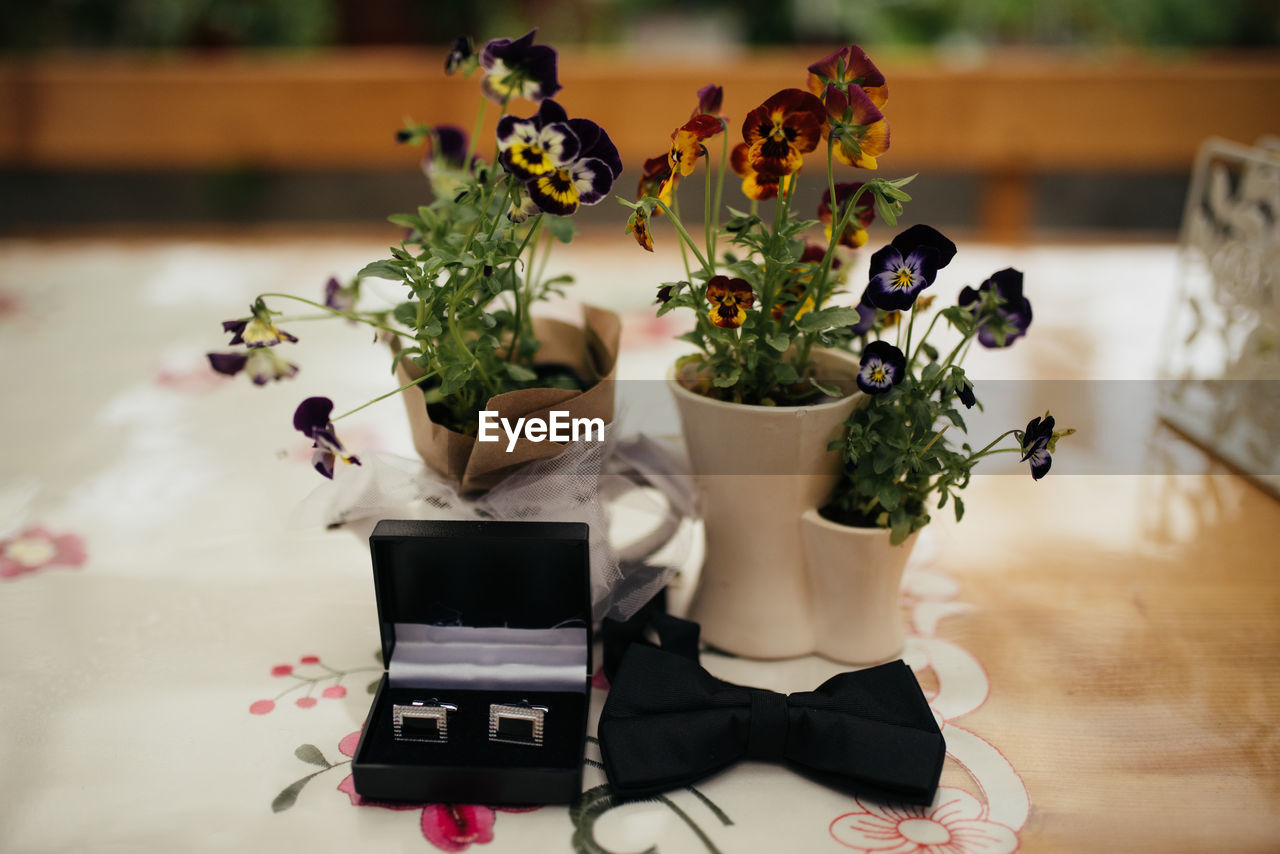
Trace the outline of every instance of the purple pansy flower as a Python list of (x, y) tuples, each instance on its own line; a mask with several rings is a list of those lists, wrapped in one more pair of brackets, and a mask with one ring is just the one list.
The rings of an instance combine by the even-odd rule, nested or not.
[(1046, 414), (1044, 418), (1036, 417), (1029, 422), (1021, 438), (1022, 461), (1029, 462), (1033, 480), (1038, 480), (1047, 474), (1051, 466), (1052, 460), (1049, 450), (1049, 445), (1052, 439), (1055, 420), (1051, 415)]
[(512, 97), (523, 97), (533, 101), (541, 101), (555, 95), (561, 87), (557, 79), (557, 55), (554, 49), (545, 45), (533, 45), (536, 28), (516, 40), (498, 39), (488, 42), (482, 50), (480, 62), (485, 71), (482, 87), (487, 98), (498, 103), (504, 103)]
[(958, 304), (968, 308), (975, 316), (982, 313), (982, 306), (993, 290), (998, 299), (993, 318), (989, 316), (978, 329), (977, 339), (986, 348), (1006, 347), (1025, 334), (1032, 320), (1032, 310), (1029, 302), (1023, 294), (1023, 273), (1012, 268), (1007, 268), (993, 274), (976, 290), (966, 286), (960, 293)]
[(526, 118), (506, 116), (498, 123), (497, 134), (500, 161), (510, 173), (523, 182), (533, 205), (544, 212), (564, 216), (574, 213), (580, 205), (594, 205), (603, 199), (622, 170), (621, 158), (606, 132), (595, 123), (585, 119), (569, 119), (563, 108), (553, 100), (544, 100), (537, 114)]
[(208, 353), (207, 357), (213, 370), (232, 377), (244, 370), (255, 385), (265, 385), (268, 381), (290, 378), (298, 373), (298, 366), (288, 362), (277, 354), (273, 349), (262, 347), (243, 352), (225, 353)]
[(864, 393), (872, 395), (887, 392), (904, 378), (906, 370), (906, 362), (904, 354), (896, 347), (883, 341), (876, 341), (867, 345), (863, 350), (860, 361), (860, 369), (856, 381), (858, 386)]
[(353, 280), (350, 285), (343, 287), (336, 277), (330, 277), (326, 283), (324, 295), (324, 304), (333, 310), (349, 313), (354, 311), (359, 298), (359, 279)]
[(916, 225), (896, 236), (891, 243), (876, 252), (870, 261), (870, 281), (866, 292), (872, 305), (886, 311), (911, 309), (918, 294), (933, 283), (938, 270), (950, 263), (956, 251), (955, 245), (938, 231), (927, 225)]
[(970, 409), (976, 404), (976, 398), (973, 387), (966, 379), (963, 384), (956, 392), (958, 398), (966, 409)]
[(294, 427), (312, 440), (315, 451), (312, 458), (313, 468), (326, 477), (332, 479), (336, 460), (360, 466), (360, 460), (347, 452), (337, 437), (329, 417), (333, 407), (332, 401), (324, 397), (310, 397), (303, 401), (295, 412), (293, 420)]

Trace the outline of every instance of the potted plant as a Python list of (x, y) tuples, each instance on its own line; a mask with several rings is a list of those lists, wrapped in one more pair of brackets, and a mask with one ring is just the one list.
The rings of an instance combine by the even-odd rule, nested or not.
[[(257, 385), (294, 376), (298, 369), (278, 352), (298, 339), (279, 327), (287, 322), (271, 304), (284, 300), (300, 303), (319, 313), (371, 327), (389, 344), (399, 387), (334, 417), (328, 398), (309, 398), (298, 407), (293, 423), (314, 443), (316, 470), (332, 478), (335, 464), (360, 462), (338, 440), (334, 423), (376, 401), (403, 393), (417, 449), (427, 464), (468, 492), (487, 489), (525, 462), (560, 454), (564, 445), (520, 438), (509, 452), (506, 443), (477, 443), (480, 411), (488, 409), (507, 417), (542, 416), (552, 407), (576, 417), (612, 420), (613, 374), (621, 325), (613, 313), (587, 308), (583, 327), (534, 320), (533, 305), (561, 291), (569, 279), (544, 275), (546, 257), (555, 241), (568, 243), (574, 236), (573, 213), (604, 200), (623, 167), (606, 131), (586, 118), (569, 117), (553, 97), (559, 90), (556, 51), (534, 43), (535, 30), (520, 39), (492, 39), (477, 55), (468, 38), (457, 39), (445, 64), (446, 73), (481, 71), (483, 90), (472, 135), (450, 125), (410, 124), (397, 133), (397, 141), (424, 147), (423, 166), (435, 199), (413, 212), (388, 218), (405, 229), (405, 237), (385, 258), (366, 265), (346, 286), (333, 279), (316, 300), (288, 293), (262, 293), (252, 303), (249, 316), (223, 322), (238, 350), (208, 355), (213, 369), (225, 374), (246, 373)], [(362, 289), (367, 278), (387, 279), (404, 285), (403, 300), (392, 307), (364, 308)], [(501, 109), (495, 140), (477, 140), (490, 101)], [(529, 115), (509, 111), (519, 98), (537, 104)]]
[[(709, 644), (739, 654), (770, 659), (812, 652), (816, 643), (800, 528), (801, 513), (825, 501), (840, 474), (840, 455), (829, 447), (862, 397), (855, 384), (860, 367), (850, 353), (860, 315), (850, 302), (840, 305), (842, 252), (862, 246), (875, 215), (893, 225), (908, 195), (901, 189), (910, 179), (837, 183), (835, 162), (872, 170), (889, 145), (889, 125), (881, 110), (888, 95), (884, 77), (862, 50), (851, 45), (808, 67), (807, 89), (784, 88), (744, 115), (741, 142), (731, 141), (728, 120), (720, 114), (723, 94), (719, 86), (705, 86), (689, 119), (671, 133), (668, 151), (646, 162), (627, 228), (643, 248), (653, 252), (652, 224), (660, 218), (673, 225), (685, 263), (685, 279), (660, 286), (658, 315), (680, 308), (694, 313), (694, 329), (681, 337), (697, 350), (675, 364), (670, 376), (694, 473), (698, 476), (707, 538), (707, 555), (692, 612)], [(678, 186), (718, 144), (718, 165), (705, 183), (703, 234), (692, 235), (681, 219)], [(825, 156), (822, 202), (815, 218), (798, 211), (794, 203), (805, 158)], [(737, 174), (750, 205), (721, 211), (727, 169)], [(776, 198), (771, 214), (760, 214), (759, 203)]]
[[(1007, 348), (1026, 333), (1032, 319), (1031, 305), (1023, 293), (1023, 273), (1010, 268), (996, 272), (976, 289), (965, 286), (956, 304), (935, 313), (920, 340), (912, 342), (916, 316), (931, 300), (922, 294), (955, 253), (955, 245), (925, 225), (905, 231), (871, 257), (870, 280), (860, 304), (865, 320), (856, 329), (862, 341), (858, 386), (871, 400), (849, 416), (841, 439), (833, 444), (845, 461), (835, 491), (823, 505), (805, 511), (802, 521), (818, 652), (840, 662), (866, 664), (897, 657), (905, 641), (897, 602), (902, 573), (919, 531), (930, 522), (933, 510), (951, 504), (958, 522), (966, 509), (959, 494), (968, 484), (972, 470), (982, 459), (998, 454), (1019, 453), (1037, 481), (1049, 471), (1058, 439), (1075, 431), (1058, 431), (1052, 414), (1034, 418), (1024, 428), (1005, 431), (977, 450), (958, 438), (968, 435), (961, 408), (980, 407), (973, 386), (960, 365), (975, 340), (987, 348)], [(944, 356), (929, 340), (941, 318), (958, 336)]]

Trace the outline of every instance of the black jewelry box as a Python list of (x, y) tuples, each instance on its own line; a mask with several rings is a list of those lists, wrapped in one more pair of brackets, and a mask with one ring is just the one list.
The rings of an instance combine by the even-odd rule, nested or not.
[(376, 524), (370, 542), (385, 671), (378, 688), (352, 764), (355, 791), (368, 799), (501, 805), (570, 803), (580, 795), (591, 671), (591, 611), (587, 525), (580, 523), (475, 521), (383, 521)]

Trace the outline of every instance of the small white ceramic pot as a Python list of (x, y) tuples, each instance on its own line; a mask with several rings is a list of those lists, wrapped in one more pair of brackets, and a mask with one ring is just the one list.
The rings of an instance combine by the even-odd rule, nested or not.
[(796, 407), (755, 406), (717, 401), (688, 390), (671, 375), (668, 381), (677, 402), (690, 463), (697, 482), (706, 535), (706, 557), (689, 615), (701, 624), (701, 636), (709, 645), (742, 656), (764, 659), (786, 658), (812, 653), (817, 646), (799, 521), (805, 510), (824, 502), (837, 482), (840, 454), (826, 449), (863, 396), (856, 388), (857, 361), (843, 353), (823, 351), (814, 354), (821, 378), (850, 392), (832, 402)]
[(899, 546), (891, 546), (889, 529), (851, 527), (830, 521), (811, 508), (804, 513), (801, 520), (804, 549), (809, 575), (816, 651), (825, 657), (847, 664), (875, 664), (899, 657), (904, 646), (905, 636), (900, 607), (900, 589), (903, 572), (919, 533), (913, 533)]

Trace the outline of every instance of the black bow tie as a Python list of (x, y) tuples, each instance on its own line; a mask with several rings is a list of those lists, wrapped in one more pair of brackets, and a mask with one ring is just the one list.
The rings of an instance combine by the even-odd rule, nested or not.
[(784, 695), (771, 691), (738, 686), (717, 679), (692, 660), (658, 648), (633, 644), (624, 654), (602, 713), (598, 729), (606, 773), (615, 792), (622, 797), (645, 797), (699, 781), (743, 759), (780, 762), (828, 786), (881, 799), (927, 804), (934, 798), (945, 755), (944, 738), (912, 672), (901, 660), (833, 677), (813, 691)]

